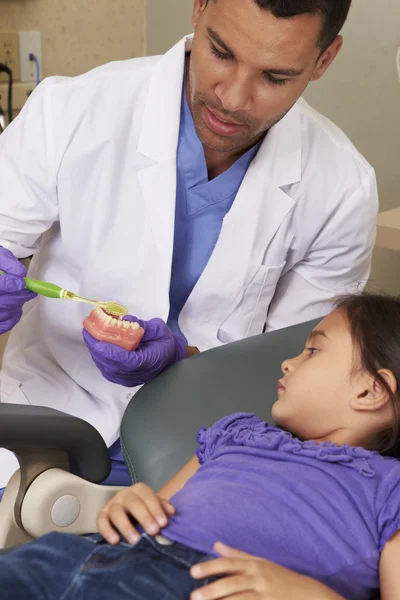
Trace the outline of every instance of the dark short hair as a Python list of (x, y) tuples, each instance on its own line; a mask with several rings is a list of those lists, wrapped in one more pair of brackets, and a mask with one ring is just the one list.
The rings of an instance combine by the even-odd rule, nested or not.
[[(385, 431), (379, 433), (373, 443), (373, 449), (385, 455), (400, 457), (400, 297), (379, 294), (363, 293), (361, 294), (339, 298), (336, 305), (338, 309), (343, 310), (350, 326), (351, 337), (358, 351), (357, 363), (354, 367), (363, 369), (378, 381), (388, 393), (393, 408), (394, 418), (392, 425)], [(397, 380), (397, 391), (393, 393), (386, 381), (379, 373), (379, 369), (389, 369)]]
[(288, 18), (307, 13), (314, 13), (319, 11), (322, 15), (324, 20), (324, 24), (317, 42), (322, 51), (325, 51), (333, 42), (341, 30), (347, 18), (350, 8), (352, 0), (251, 0), (262, 9), (270, 11), (276, 18)]

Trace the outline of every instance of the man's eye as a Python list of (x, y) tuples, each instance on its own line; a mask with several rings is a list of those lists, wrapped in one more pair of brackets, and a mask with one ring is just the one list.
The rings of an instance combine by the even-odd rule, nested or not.
[(264, 73), (263, 75), (266, 80), (270, 83), (277, 86), (285, 85), (289, 80), (290, 79), (279, 79), (274, 77), (268, 73)]
[(210, 43), (210, 49), (213, 55), (217, 57), (218, 59), (223, 60), (229, 60), (231, 57), (231, 55), (226, 53), (224, 53), (218, 50), (214, 45)]

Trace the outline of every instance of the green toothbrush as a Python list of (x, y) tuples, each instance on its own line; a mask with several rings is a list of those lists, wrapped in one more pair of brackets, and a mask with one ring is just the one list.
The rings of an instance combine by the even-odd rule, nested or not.
[[(118, 317), (122, 317), (128, 314), (128, 309), (122, 305), (114, 301), (109, 301), (105, 302), (93, 300), (83, 297), (62, 288), (54, 284), (46, 282), (25, 277), (24, 280), (27, 289), (42, 296), (58, 299), (68, 299), (101, 307), (108, 314)], [(0, 274), (6, 275), (6, 273), (0, 270)]]

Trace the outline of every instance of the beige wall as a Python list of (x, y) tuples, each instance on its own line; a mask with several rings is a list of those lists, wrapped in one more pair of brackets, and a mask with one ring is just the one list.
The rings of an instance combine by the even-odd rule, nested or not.
[[(329, 71), (321, 81), (310, 86), (305, 96), (312, 105), (334, 121), (343, 129), (376, 169), (378, 178), (382, 210), (400, 206), (400, 90), (395, 67), (395, 55), (400, 43), (400, 0), (353, 0), (353, 5), (348, 22), (345, 27), (345, 47)], [(190, 21), (192, 0), (148, 0), (147, 29), (149, 54), (162, 52), (191, 29)], [(374, 256), (371, 283), (374, 288), (400, 293), (400, 257), (396, 252), (376, 249)]]
[(106, 62), (144, 55), (146, 51), (146, 33), (145, 18), (146, 0), (0, 0), (0, 25), (1, 29), (38, 30), (42, 32), (43, 59), (43, 75), (77, 75)]
[(191, 21), (191, 17), (193, 4), (193, 0), (147, 0), (147, 54), (154, 55), (163, 53), (186, 34), (192, 32)]
[[(337, 123), (346, 132), (375, 168), (377, 172), (381, 211), (400, 206), (400, 87), (396, 71), (395, 58), (400, 42), (400, 2), (396, 0), (355, 0), (350, 18), (344, 29), (345, 47), (323, 80), (311, 86), (305, 96), (310, 103)], [(397, 252), (375, 248), (369, 288), (400, 294), (400, 256)]]

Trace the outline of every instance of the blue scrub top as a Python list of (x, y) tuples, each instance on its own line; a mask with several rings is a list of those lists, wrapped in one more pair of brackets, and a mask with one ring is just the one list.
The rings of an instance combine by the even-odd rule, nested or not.
[(186, 82), (183, 87), (181, 110), (179, 139), (177, 153), (177, 182), (174, 244), (170, 290), (170, 310), (168, 325), (174, 333), (181, 333), (178, 324), (179, 314), (208, 263), (218, 239), (224, 218), (230, 209), (249, 166), (259, 149), (261, 142), (253, 147), (242, 156), (226, 171), (209, 182), (203, 147), (197, 135), (191, 113), (186, 99)]
[[(179, 314), (207, 264), (210, 258), (219, 236), (224, 218), (231, 207), (250, 163), (257, 153), (261, 142), (241, 157), (225, 172), (211, 181), (208, 180), (208, 173), (202, 145), (196, 133), (193, 120), (186, 99), (186, 85), (183, 86), (179, 141), (177, 153), (177, 185), (174, 244), (170, 291), (170, 312), (168, 324), (172, 331), (181, 334), (178, 323)], [(131, 483), (124, 461), (120, 440), (117, 440), (109, 450), (112, 466), (110, 477), (102, 484), (127, 486)]]

